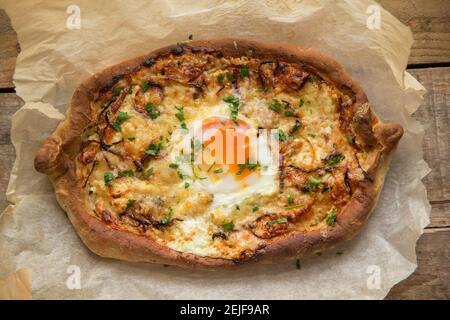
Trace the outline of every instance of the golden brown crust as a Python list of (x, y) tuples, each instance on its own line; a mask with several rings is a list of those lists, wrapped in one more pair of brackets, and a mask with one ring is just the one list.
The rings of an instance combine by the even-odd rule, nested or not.
[(44, 143), (37, 153), (35, 159), (35, 168), (39, 171), (47, 174), (53, 183), (58, 201), (67, 214), (82, 240), (89, 248), (100, 256), (132, 261), (142, 261), (192, 267), (211, 268), (209, 269), (237, 266), (239, 262), (256, 261), (268, 262), (277, 261), (281, 258), (300, 257), (332, 247), (339, 241), (351, 239), (360, 229), (369, 216), (378, 198), (388, 166), (390, 154), (403, 134), (402, 126), (395, 124), (383, 124), (369, 108), (367, 98), (361, 88), (340, 65), (330, 58), (312, 49), (307, 49), (285, 44), (266, 44), (240, 39), (221, 39), (217, 40), (191, 41), (186, 44), (191, 47), (219, 52), (225, 56), (238, 56), (249, 55), (266, 60), (275, 59), (302, 65), (307, 70), (312, 70), (344, 92), (351, 92), (355, 99), (352, 106), (354, 115), (352, 124), (356, 132), (365, 144), (372, 145), (375, 141), (383, 146), (366, 172), (369, 176), (354, 193), (350, 201), (340, 214), (334, 227), (308, 232), (293, 232), (274, 238), (264, 247), (249, 255), (249, 260), (244, 259), (237, 262), (227, 259), (203, 257), (188, 253), (182, 253), (163, 246), (150, 239), (125, 231), (113, 229), (88, 213), (83, 190), (76, 182), (74, 159), (80, 145), (82, 132), (89, 123), (90, 103), (102, 88), (108, 85), (114, 77), (128, 73), (142, 65), (146, 61), (171, 52), (177, 46), (170, 46), (159, 49), (147, 55), (126, 61), (105, 70), (84, 81), (75, 91), (68, 110), (66, 119)]

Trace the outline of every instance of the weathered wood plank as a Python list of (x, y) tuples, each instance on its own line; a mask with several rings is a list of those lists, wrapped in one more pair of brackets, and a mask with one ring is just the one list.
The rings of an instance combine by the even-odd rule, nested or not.
[(0, 9), (0, 88), (10, 88), (14, 87), (12, 80), (13, 75), (15, 67), (16, 61), (17, 56), (20, 51), (20, 47), (18, 43), (17, 36), (16, 32), (12, 28), (10, 20), (5, 11)]
[(422, 83), (428, 91), (425, 97), (423, 105), (415, 112), (414, 117), (424, 125), (425, 129), (425, 133), (423, 145), (424, 157), (432, 170), (424, 180), (427, 187), (428, 197), (429, 201), (439, 201), (450, 200), (450, 99), (450, 68), (430, 68), (426, 69), (407, 70)]
[[(396, 17), (411, 28), (415, 39), (410, 55), (409, 64), (436, 63), (450, 62), (450, 18), (450, 7), (447, 0), (425, 0), (401, 1), (379, 0), (380, 4), (389, 11)], [(11, 26), (11, 22), (5, 11), (0, 9), (0, 88), (11, 88), (14, 86), (12, 80), (17, 55), (20, 49), (16, 33)]]
[(443, 229), (427, 229), (425, 234), (419, 239), (416, 249), (418, 264), (416, 271), (409, 277), (392, 288), (386, 298), (399, 300), (402, 299), (450, 299), (450, 240), (450, 227)]
[(411, 28), (414, 36), (414, 43), (411, 50), (409, 64), (439, 63), (446, 62), (450, 62), (450, 5), (448, 0), (416, 0), (404, 1), (378, 0), (380, 4), (403, 23)]
[(447, 201), (432, 203), (431, 217), (431, 221), (428, 227), (429, 228), (447, 227), (450, 228), (450, 201), (446, 200)]

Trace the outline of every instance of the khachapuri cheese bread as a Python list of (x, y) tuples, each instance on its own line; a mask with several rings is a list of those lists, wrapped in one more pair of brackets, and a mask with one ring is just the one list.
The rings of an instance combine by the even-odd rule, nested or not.
[(54, 186), (56, 197), (84, 243), (100, 256), (126, 260), (215, 269), (240, 265), (254, 261), (272, 263), (286, 259), (296, 259), (331, 248), (338, 242), (352, 238), (362, 227), (376, 204), (388, 167), (390, 155), (403, 133), (401, 125), (383, 123), (374, 113), (363, 90), (337, 62), (314, 50), (286, 44), (269, 44), (237, 39), (219, 39), (178, 43), (111, 67), (94, 75), (79, 85), (74, 93), (65, 119), (45, 141), (35, 156), (35, 169), (49, 176)]

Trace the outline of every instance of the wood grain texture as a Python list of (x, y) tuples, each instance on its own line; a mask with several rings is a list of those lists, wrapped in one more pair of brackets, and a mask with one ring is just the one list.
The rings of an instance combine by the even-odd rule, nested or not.
[(10, 88), (14, 87), (12, 79), (15, 67), (16, 60), (17, 56), (20, 51), (20, 47), (18, 42), (16, 33), (11, 26), (11, 22), (4, 10), (0, 10), (0, 88)]
[(446, 0), (412, 0), (404, 1), (378, 0), (380, 4), (403, 23), (411, 28), (414, 36), (414, 43), (412, 47), (409, 64), (437, 63), (450, 62), (450, 1)]
[(409, 277), (392, 288), (386, 298), (398, 300), (405, 299), (450, 299), (450, 240), (450, 228), (444, 229), (427, 229), (418, 242), (416, 249), (418, 264), (416, 271)]
[(439, 201), (450, 200), (450, 105), (450, 68), (429, 68), (427, 69), (419, 69), (409, 70), (410, 73), (424, 85), (427, 90), (423, 106), (415, 112), (414, 117), (424, 125), (425, 129), (425, 135), (423, 144), (424, 158), (432, 169), (431, 173), (423, 180), (427, 186), (428, 198), (431, 202)]
[[(405, 24), (411, 28), (414, 36), (414, 42), (408, 64), (440, 63), (445, 62), (450, 62), (450, 1), (446, 0), (421, 0), (403, 1), (381, 0), (378, 2), (393, 15)], [(17, 54), (20, 52), (20, 47), (18, 42), (16, 33), (11, 26), (11, 22), (5, 11), (0, 9), (0, 88), (13, 88), (12, 77), (14, 71)]]

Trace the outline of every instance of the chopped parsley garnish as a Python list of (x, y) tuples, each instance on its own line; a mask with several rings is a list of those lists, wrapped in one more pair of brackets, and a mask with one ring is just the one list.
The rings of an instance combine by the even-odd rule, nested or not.
[(130, 86), (128, 90), (128, 94), (132, 94), (133, 92), (133, 88)]
[(150, 101), (145, 107), (145, 109), (152, 120), (154, 120), (160, 116), (160, 112), (158, 108), (156, 108)]
[(331, 166), (338, 164), (341, 161), (345, 159), (345, 156), (342, 154), (335, 152), (333, 152), (324, 159), (324, 160), (326, 163), (326, 165)]
[(136, 200), (134, 199), (129, 199), (126, 204), (127, 208), (129, 208), (133, 206), (136, 202)]
[(155, 156), (159, 154), (162, 148), (162, 147), (161, 143), (155, 144), (156, 143), (151, 143), (148, 147), (145, 153), (152, 156)]
[(301, 124), (300, 120), (296, 119), (294, 126), (293, 126), (289, 132), (289, 135), (293, 135), (296, 132), (301, 128)]
[(153, 173), (154, 169), (155, 168), (151, 167), (150, 168), (146, 170), (145, 175), (145, 177), (150, 177)]
[(346, 136), (346, 139), (349, 143), (353, 143), (354, 142), (353, 137), (349, 135), (350, 136)]
[(232, 230), (234, 228), (234, 224), (233, 221), (230, 221), (230, 222), (222, 224), (222, 227), (223, 231), (227, 232)]
[(177, 173), (178, 177), (182, 180), (184, 180), (186, 176), (184, 175), (179, 171), (177, 171)]
[(298, 204), (290, 206), (284, 208), (285, 210), (289, 210), (297, 208), (304, 206), (304, 205), (305, 204), (302, 203)]
[(114, 174), (111, 172), (105, 172), (104, 175), (104, 180), (105, 184), (107, 184), (113, 180), (115, 179)]
[(233, 75), (229, 73), (227, 73), (226, 76), (228, 81), (233, 82), (235, 79)]
[(292, 204), (294, 201), (293, 197), (291, 196), (293, 195), (288, 195), (288, 196), (287, 200), (289, 204)]
[(279, 128), (278, 133), (276, 137), (278, 140), (278, 141), (282, 142), (286, 140), (287, 138), (285, 133), (280, 129)]
[(135, 136), (131, 136), (126, 138), (128, 139), (126, 140), (133, 141), (137, 138)]
[(283, 106), (277, 99), (274, 99), (269, 105), (269, 109), (273, 111), (278, 113), (279, 112), (282, 110)]
[(309, 133), (308, 136), (312, 138), (315, 138), (317, 136), (315, 134), (311, 133)]
[(148, 87), (150, 87), (147, 81), (144, 81), (141, 85), (141, 87), (144, 93), (145, 92), (150, 88)]
[(179, 165), (175, 163), (171, 163), (170, 162), (169, 167), (173, 169), (177, 169), (179, 166)]
[(330, 226), (334, 227), (335, 226), (336, 218), (336, 208), (332, 208), (330, 212), (328, 214), (326, 220), (327, 225)]
[(173, 209), (172, 208), (168, 208), (168, 213), (161, 219), (161, 223), (165, 225), (169, 223), (171, 219), (173, 211)]
[(254, 212), (258, 211), (259, 209), (259, 207), (253, 207), (252, 210)]
[(184, 113), (184, 108), (182, 107), (175, 107), (178, 111), (175, 115), (177, 119), (181, 122), (183, 122), (185, 120)]
[(215, 166), (216, 162), (215, 160), (207, 170), (208, 174), (214, 166)]
[(236, 172), (236, 175), (241, 175), (245, 169), (252, 170), (254, 170), (260, 166), (259, 162), (255, 163), (257, 164), (252, 163), (240, 164), (238, 164), (238, 168), (239, 168), (238, 172)]
[(235, 209), (236, 207), (236, 210), (240, 211), (240, 206), (238, 205), (236, 205)]
[(240, 77), (248, 77), (249, 75), (249, 70), (247, 66), (245, 66), (241, 68), (240, 71)]
[(321, 178), (317, 178), (313, 176), (310, 176), (309, 178), (309, 182), (305, 183), (303, 190), (307, 192), (307, 193), (311, 193), (314, 191), (322, 190), (323, 188), (322, 180)]
[(284, 113), (284, 114), (286, 117), (290, 117), (294, 115), (294, 112), (291, 110), (286, 110)]
[(116, 87), (112, 89), (113, 94), (116, 96), (120, 94), (122, 90), (121, 88), (117, 87)]
[(231, 113), (230, 118), (235, 122), (237, 121), (237, 117), (239, 110), (239, 105), (240, 103), (239, 98), (238, 98), (231, 95), (224, 98), (223, 101), (229, 104), (229, 109), (230, 107)]
[(129, 177), (133, 177), (134, 175), (134, 171), (130, 169), (128, 170), (119, 171), (118, 176), (120, 177), (124, 177), (128, 176)]
[(193, 38), (193, 34), (189, 34), (188, 39), (188, 40), (192, 40)]
[(120, 112), (115, 121), (111, 126), (117, 131), (121, 131), (121, 124), (132, 117), (126, 112)]
[(216, 175), (217, 174), (223, 173), (223, 169), (221, 168), (217, 169), (213, 171)]
[(187, 182), (185, 182), (184, 187), (185, 189), (189, 188), (190, 184)]
[(302, 98), (299, 102), (299, 107), (302, 107), (304, 105), (304, 101)]
[(223, 83), (225, 77), (224, 74), (220, 74), (217, 76), (217, 80), (219, 83)]
[(288, 221), (287, 217), (283, 217), (276, 219), (269, 222), (270, 225), (279, 224), (288, 223)]

